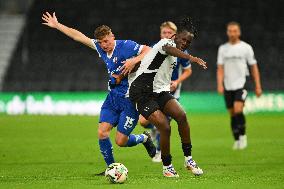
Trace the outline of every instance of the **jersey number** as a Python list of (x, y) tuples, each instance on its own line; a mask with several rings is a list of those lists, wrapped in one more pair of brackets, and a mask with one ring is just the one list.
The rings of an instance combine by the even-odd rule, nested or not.
[(124, 125), (124, 129), (131, 128), (132, 128), (133, 124), (133, 123), (135, 119), (132, 118), (128, 116), (126, 116), (126, 121)]

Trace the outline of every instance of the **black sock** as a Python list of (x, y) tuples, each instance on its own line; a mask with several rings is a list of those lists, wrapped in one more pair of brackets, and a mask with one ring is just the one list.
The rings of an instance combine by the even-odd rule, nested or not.
[(241, 135), (245, 135), (246, 129), (245, 123), (246, 123), (245, 117), (243, 113), (239, 113), (235, 115), (236, 119), (236, 123), (239, 129), (239, 134)]
[(187, 156), (191, 156), (191, 152), (192, 146), (190, 143), (182, 143), (182, 147), (184, 155), (184, 156), (189, 157)]
[(163, 155), (161, 155), (161, 158), (164, 166), (169, 166), (170, 165), (172, 160), (172, 156), (170, 154), (165, 156)]
[(231, 119), (231, 127), (234, 139), (237, 140), (239, 140), (239, 134), (240, 136), (239, 131), (239, 130), (236, 119), (236, 116), (232, 116)]

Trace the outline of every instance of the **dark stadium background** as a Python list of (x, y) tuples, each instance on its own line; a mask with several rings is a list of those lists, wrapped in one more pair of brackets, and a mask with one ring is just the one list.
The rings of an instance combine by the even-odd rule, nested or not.
[[(226, 41), (225, 29), (226, 23), (233, 20), (241, 23), (242, 29), (242, 39), (253, 46), (259, 65), (264, 91), (284, 90), (284, 24), (283, 1), (236, 0), (232, 1), (222, 0), (215, 1), (207, 0), (174, 1), (168, 0), (143, 0), (133, 1), (129, 0), (117, 1), (106, 0), (102, 1), (76, 0), (36, 0), (30, 2), (30, 6), (24, 3), (16, 9), (6, 9), (5, 13), (22, 13), (26, 15), (25, 24), (16, 47), (14, 51), (5, 75), (2, 91), (11, 91), (103, 91), (107, 90), (107, 76), (105, 66), (95, 52), (71, 40), (62, 34), (41, 25), (41, 14), (46, 11), (55, 11), (60, 22), (72, 27), (76, 28), (91, 37), (96, 26), (103, 24), (109, 25), (118, 39), (131, 39), (144, 44), (151, 44), (159, 39), (159, 24), (167, 20), (177, 21), (185, 15), (189, 15), (195, 20), (198, 31), (198, 36), (190, 47), (192, 54), (202, 57), (208, 62), (209, 69), (203, 72), (198, 66), (193, 66), (193, 76), (183, 84), (183, 89), (187, 91), (216, 91), (216, 58), (218, 46)], [(8, 6), (1, 1), (0, 5), (2, 9)], [(248, 83), (251, 89), (251, 82)], [(22, 1), (13, 1), (17, 3)]]

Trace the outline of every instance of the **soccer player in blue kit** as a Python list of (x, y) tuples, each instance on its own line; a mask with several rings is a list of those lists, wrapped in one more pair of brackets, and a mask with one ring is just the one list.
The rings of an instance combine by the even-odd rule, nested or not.
[(127, 96), (128, 86), (128, 77), (120, 78), (119, 76), (122, 72), (126, 74), (134, 67), (136, 63), (140, 62), (144, 56), (149, 50), (150, 48), (144, 45), (137, 44), (136, 42), (129, 40), (115, 40), (114, 36), (109, 27), (104, 25), (97, 27), (94, 33), (95, 39), (89, 38), (79, 31), (59, 23), (55, 14), (52, 15), (47, 12), (42, 15), (43, 24), (58, 30), (73, 39), (95, 50), (103, 60), (107, 66), (109, 77), (109, 92), (101, 108), (98, 132), (100, 150), (107, 165), (115, 162), (113, 155), (113, 150), (111, 142), (109, 138), (110, 132), (113, 127), (117, 126), (115, 141), (118, 146), (125, 147), (131, 147), (141, 143), (144, 145), (150, 157), (155, 157), (156, 149), (148, 132), (138, 135), (131, 134), (137, 123), (139, 115), (136, 109)]

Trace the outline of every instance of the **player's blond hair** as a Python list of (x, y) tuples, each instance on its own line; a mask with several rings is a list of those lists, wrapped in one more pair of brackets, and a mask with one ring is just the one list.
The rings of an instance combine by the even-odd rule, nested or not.
[(176, 33), (177, 31), (177, 27), (174, 23), (170, 21), (165, 21), (167, 22), (163, 22), (160, 27), (160, 31), (161, 30), (166, 27), (170, 28), (171, 29)]
[(112, 33), (111, 30), (111, 28), (105, 25), (100, 25), (102, 26), (97, 27), (95, 30), (94, 34), (95, 38), (100, 40), (104, 38), (106, 36)]

